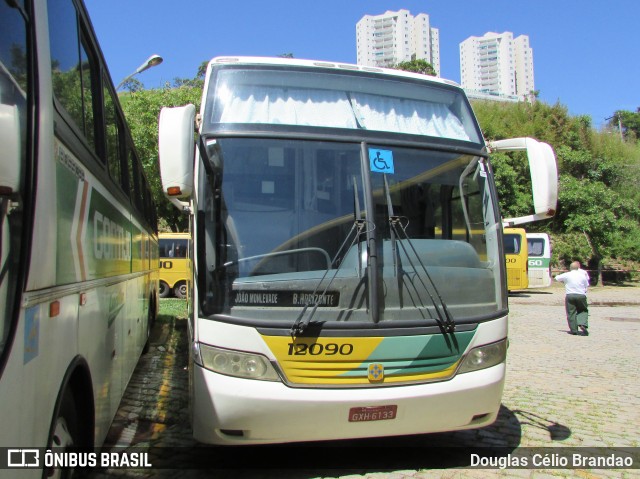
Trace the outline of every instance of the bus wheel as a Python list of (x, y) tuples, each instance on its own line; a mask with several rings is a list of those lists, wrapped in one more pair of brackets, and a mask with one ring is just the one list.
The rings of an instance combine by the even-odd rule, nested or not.
[[(70, 392), (66, 391), (63, 398), (58, 412), (53, 421), (53, 426), (51, 436), (48, 443), (50, 448), (58, 448), (63, 451), (78, 445), (78, 421), (74, 399)], [(57, 478), (72, 477), (74, 470), (70, 469), (49, 468), (43, 476)]]
[(159, 296), (160, 298), (164, 298), (168, 297), (171, 291), (168, 284), (167, 283), (163, 281), (159, 281)]
[(186, 298), (187, 294), (187, 287), (186, 282), (182, 281), (178, 283), (177, 283), (175, 287), (174, 288), (174, 293), (176, 297), (182, 299)]

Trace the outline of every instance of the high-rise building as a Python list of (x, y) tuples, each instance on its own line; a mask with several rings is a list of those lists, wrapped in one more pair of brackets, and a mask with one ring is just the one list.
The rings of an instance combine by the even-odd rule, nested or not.
[(373, 66), (390, 67), (402, 62), (417, 59), (424, 59), (432, 65), (439, 76), (440, 70), (439, 30), (430, 26), (429, 15), (422, 13), (414, 16), (407, 10), (402, 9), (396, 12), (389, 11), (380, 15), (364, 15), (356, 25), (357, 48), (357, 63), (366, 66)]
[(463, 41), (460, 45), (461, 85), (468, 91), (508, 97), (516, 97), (520, 99), (531, 99), (534, 85), (533, 53), (529, 43), (529, 38), (524, 34), (514, 38), (512, 32), (497, 33), (489, 32), (481, 37), (472, 36)]

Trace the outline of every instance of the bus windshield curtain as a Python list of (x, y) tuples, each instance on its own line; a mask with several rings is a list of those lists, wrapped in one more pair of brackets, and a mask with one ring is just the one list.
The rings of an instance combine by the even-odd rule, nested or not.
[(352, 96), (354, 109), (358, 114), (359, 121), (362, 127), (368, 130), (398, 132), (463, 140), (470, 140), (461, 122), (449, 109), (445, 104), (359, 93)]
[(460, 120), (445, 104), (409, 99), (360, 93), (349, 93), (335, 90), (305, 89), (250, 85), (236, 85), (233, 89), (221, 88), (217, 95), (214, 122), (223, 123), (285, 124), (289, 125), (361, 129), (432, 136), (468, 141), (469, 137)]
[(356, 129), (358, 126), (348, 99), (344, 92), (325, 90), (317, 90), (256, 86), (243, 86), (237, 85), (226, 95), (218, 95), (217, 107), (221, 109), (217, 122), (224, 123), (256, 123), (330, 127)]

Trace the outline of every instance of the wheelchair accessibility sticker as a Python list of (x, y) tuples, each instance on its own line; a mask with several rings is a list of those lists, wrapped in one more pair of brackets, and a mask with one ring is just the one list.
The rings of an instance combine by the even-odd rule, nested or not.
[(383, 150), (371, 148), (369, 150), (370, 170), (374, 172), (394, 174), (394, 169), (393, 152), (390, 150)]

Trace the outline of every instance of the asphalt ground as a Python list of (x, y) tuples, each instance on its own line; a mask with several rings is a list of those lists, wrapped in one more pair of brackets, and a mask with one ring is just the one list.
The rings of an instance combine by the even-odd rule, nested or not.
[[(630, 283), (624, 286), (593, 287), (589, 293), (589, 336), (569, 336), (564, 307), (564, 288), (558, 284), (548, 288), (511, 293), (509, 299), (510, 311), (508, 371), (501, 409), (496, 423), (483, 429), (405, 437), (314, 444), (303, 446), (223, 448), (198, 445), (192, 438), (189, 424), (186, 319), (176, 319), (158, 324), (153, 332), (150, 352), (142, 357), (128, 387), (105, 444), (111, 450), (145, 452), (153, 468), (125, 468), (97, 469), (89, 473), (90, 478), (125, 477), (183, 477), (312, 479), (317, 478), (368, 479), (517, 477), (532, 478), (571, 477), (594, 478), (640, 477), (640, 283)], [(627, 468), (623, 461), (632, 461), (632, 468)]]

